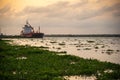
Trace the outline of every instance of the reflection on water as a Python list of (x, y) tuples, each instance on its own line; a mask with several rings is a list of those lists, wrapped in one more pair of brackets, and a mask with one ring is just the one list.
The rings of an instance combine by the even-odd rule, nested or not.
[(120, 46), (120, 38), (116, 38), (112, 37), (108, 38), (109, 37), (46, 37), (43, 39), (32, 38), (26, 39), (10, 39), (13, 40), (12, 44), (23, 45), (35, 46), (45, 49), (53, 51), (55, 51), (67, 54), (78, 56), (84, 58), (98, 59), (98, 60), (102, 61), (106, 61), (114, 63), (116, 63), (120, 64), (120, 48), (119, 50)]

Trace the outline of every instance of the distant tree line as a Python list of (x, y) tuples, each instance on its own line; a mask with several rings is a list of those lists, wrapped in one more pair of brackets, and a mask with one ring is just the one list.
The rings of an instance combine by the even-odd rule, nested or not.
[[(52, 35), (48, 34), (43, 37), (120, 37), (120, 34), (76, 34), (78, 35), (70, 34), (50, 34)], [(3, 38), (26, 38), (19, 35), (0, 35), (0, 39)]]
[(45, 35), (45, 37), (120, 37), (120, 34), (80, 34), (74, 35), (70, 34), (66, 35), (67, 34), (61, 34), (63, 35), (57, 34), (58, 35), (54, 34), (56, 35)]

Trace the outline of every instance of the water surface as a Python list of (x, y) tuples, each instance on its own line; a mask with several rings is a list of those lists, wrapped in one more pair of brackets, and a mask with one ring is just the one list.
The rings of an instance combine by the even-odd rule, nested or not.
[(48, 50), (53, 51), (64, 53), (77, 56), (84, 58), (95, 59), (97, 59), (101, 61), (105, 61), (115, 63), (120, 64), (120, 38), (116, 37), (45, 37), (44, 39), (34, 38), (30, 38), (26, 39), (28, 38), (11, 39), (9, 40), (13, 40), (12, 44), (23, 45), (35, 46), (43, 48)]

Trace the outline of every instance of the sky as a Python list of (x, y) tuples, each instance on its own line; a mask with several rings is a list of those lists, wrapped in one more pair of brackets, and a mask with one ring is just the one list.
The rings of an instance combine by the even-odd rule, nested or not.
[(0, 0), (0, 27), (1, 31), (3, 34), (12, 35), (19, 35), (22, 29), (26, 23), (26, 20), (37, 30), (40, 25), (41, 29), (41, 33), (42, 32), (46, 34), (120, 34), (120, 0)]

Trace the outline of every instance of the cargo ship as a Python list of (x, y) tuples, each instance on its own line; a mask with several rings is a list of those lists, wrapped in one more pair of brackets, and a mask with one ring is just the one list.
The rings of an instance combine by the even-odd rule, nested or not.
[(43, 38), (44, 37), (44, 33), (41, 33), (40, 31), (40, 27), (38, 27), (38, 29), (35, 33), (34, 29), (35, 28), (31, 26), (27, 20), (26, 23), (24, 26), (22, 31), (21, 32), (21, 37), (30, 38)]

